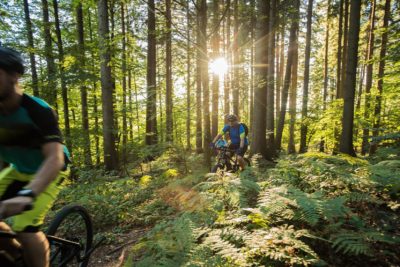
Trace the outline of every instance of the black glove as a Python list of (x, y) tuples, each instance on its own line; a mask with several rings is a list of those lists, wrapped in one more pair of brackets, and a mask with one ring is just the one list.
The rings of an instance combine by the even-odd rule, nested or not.
[(215, 143), (213, 142), (212, 141), (209, 145), (212, 150), (215, 146)]

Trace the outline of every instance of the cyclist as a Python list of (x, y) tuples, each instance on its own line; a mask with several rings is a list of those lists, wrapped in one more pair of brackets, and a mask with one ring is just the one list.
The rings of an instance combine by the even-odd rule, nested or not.
[(233, 114), (225, 116), (228, 123), (224, 127), (220, 133), (216, 136), (211, 144), (211, 147), (214, 148), (216, 142), (220, 139), (226, 134), (228, 134), (230, 140), (229, 149), (235, 150), (238, 160), (238, 162), (242, 170), (244, 170), (246, 165), (244, 159), (243, 160), (244, 155), (248, 148), (248, 139), (247, 139), (245, 126), (241, 123), (239, 123), (237, 116)]
[[(24, 72), (23, 61), (19, 53), (11, 49), (0, 46), (0, 159), (10, 165), (0, 172), (0, 218), (13, 217), (12, 230), (17, 233), (17, 241), (13, 240), (1, 240), (0, 247), (9, 251), (9, 247), (15, 245), (22, 245), (24, 261), (29, 266), (49, 266), (49, 245), (44, 233), (40, 232), (39, 228), (43, 222), (45, 215), (51, 207), (63, 185), (63, 181), (68, 177), (69, 171), (68, 167), (69, 159), (69, 152), (62, 143), (61, 135), (55, 113), (46, 102), (39, 98), (24, 94), (19, 85), (18, 80)], [(5, 231), (11, 230), (7, 224), (0, 222), (0, 230)]]

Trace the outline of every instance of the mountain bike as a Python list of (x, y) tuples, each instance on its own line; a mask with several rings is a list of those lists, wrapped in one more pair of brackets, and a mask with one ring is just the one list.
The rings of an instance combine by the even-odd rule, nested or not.
[[(218, 170), (232, 172), (237, 172), (240, 168), (240, 164), (239, 166), (237, 155), (235, 150), (233, 150), (226, 146), (221, 146), (223, 147), (215, 147), (214, 149), (218, 150), (219, 152), (217, 156), (217, 162), (211, 169), (211, 173), (216, 173)], [(250, 161), (248, 158), (244, 157), (243, 158), (246, 164), (246, 166), (251, 166)]]
[[(45, 233), (50, 245), (50, 266), (56, 266), (60, 267), (69, 266), (74, 266), (85, 267), (88, 265), (90, 256), (95, 249), (104, 241), (104, 238), (99, 240), (94, 246), (93, 243), (93, 228), (90, 216), (86, 209), (81, 206), (74, 204), (72, 204), (65, 207), (57, 213), (55, 217), (49, 225)], [(0, 251), (0, 266), (21, 267), (26, 266), (22, 256), (23, 247), (14, 253), (12, 253), (5, 251)], [(16, 238), (16, 234), (12, 232), (6, 232), (0, 231), (0, 239), (7, 238), (11, 239)], [(20, 255), (15, 259), (10, 256), (15, 254)]]

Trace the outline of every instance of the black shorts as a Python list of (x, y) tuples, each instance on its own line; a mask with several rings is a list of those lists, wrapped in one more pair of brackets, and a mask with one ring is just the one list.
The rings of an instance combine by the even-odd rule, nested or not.
[[(242, 157), (243, 157), (246, 152), (248, 148), (248, 145), (244, 145), (244, 146), (240, 153), (234, 152), (238, 155)], [(235, 150), (239, 149), (240, 147), (240, 145), (238, 144), (230, 144), (229, 147), (230, 149)]]

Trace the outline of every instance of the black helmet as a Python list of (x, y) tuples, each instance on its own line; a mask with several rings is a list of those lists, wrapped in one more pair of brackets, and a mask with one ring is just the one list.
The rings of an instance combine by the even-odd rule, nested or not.
[(24, 63), (20, 53), (12, 49), (0, 46), (0, 68), (3, 69), (8, 72), (14, 72), (18, 73), (22, 75), (24, 72)]
[(236, 115), (232, 114), (226, 116), (227, 121), (232, 122), (234, 122), (238, 120), (238, 117)]

